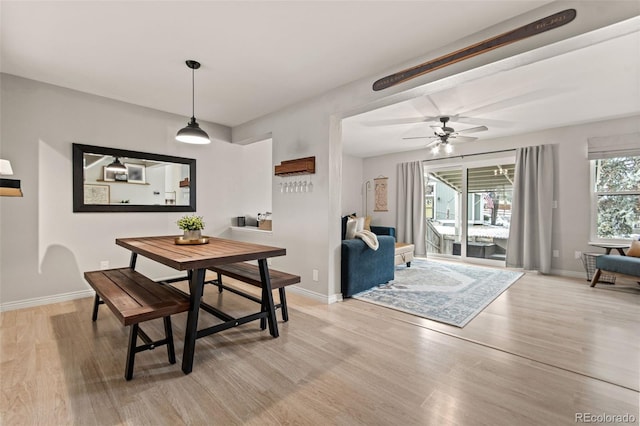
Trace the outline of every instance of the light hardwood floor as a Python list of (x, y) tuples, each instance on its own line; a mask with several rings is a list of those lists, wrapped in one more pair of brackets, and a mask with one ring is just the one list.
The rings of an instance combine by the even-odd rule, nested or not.
[[(280, 338), (274, 340), (252, 323), (198, 340), (193, 374), (183, 376), (180, 367), (186, 313), (173, 317), (178, 364), (168, 365), (164, 348), (138, 354), (132, 382), (123, 379), (127, 332), (104, 306), (96, 323), (91, 322), (92, 298), (2, 313), (0, 317), (1, 392), (0, 411), (2, 425), (42, 424), (113, 425), (241, 424), (265, 425), (572, 425), (578, 413), (634, 416), (638, 424), (640, 365), (640, 287), (635, 282), (592, 288), (583, 280), (526, 274), (463, 329), (441, 324), (356, 300), (323, 305), (289, 292), (290, 322), (280, 324)], [(254, 304), (228, 292), (218, 295), (216, 288), (207, 286), (205, 300), (239, 313), (255, 308)], [(146, 325), (153, 337), (161, 333), (161, 320)], [(208, 314), (201, 314), (201, 327), (215, 322)]]

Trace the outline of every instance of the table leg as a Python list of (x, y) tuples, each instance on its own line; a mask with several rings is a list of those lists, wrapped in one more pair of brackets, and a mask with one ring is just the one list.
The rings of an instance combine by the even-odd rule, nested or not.
[(269, 272), (268, 271), (267, 259), (258, 259), (259, 267), (262, 283), (262, 304), (266, 306), (268, 313), (268, 325), (271, 336), (275, 338), (279, 336), (277, 324), (275, 308), (274, 304)]
[(138, 253), (132, 252), (130, 258), (130, 263), (129, 267), (133, 270), (135, 270)]
[(610, 247), (606, 247), (605, 250), (605, 254), (608, 255), (611, 253), (612, 248)]
[(204, 283), (206, 269), (198, 269), (191, 271), (189, 280), (190, 298), (190, 307), (188, 314), (185, 336), (182, 365), (182, 369), (185, 374), (189, 374), (192, 370), (195, 350), (195, 345), (197, 337), (197, 332), (198, 318)]
[(620, 255), (624, 256), (626, 255), (623, 249), (624, 248), (617, 248), (618, 251)]

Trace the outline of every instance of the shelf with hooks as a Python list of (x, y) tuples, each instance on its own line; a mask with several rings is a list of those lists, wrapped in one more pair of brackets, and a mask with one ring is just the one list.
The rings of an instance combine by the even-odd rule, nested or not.
[(310, 157), (306, 157), (292, 160), (282, 161), (280, 165), (275, 165), (275, 176), (288, 176), (310, 174), (315, 174), (315, 156)]

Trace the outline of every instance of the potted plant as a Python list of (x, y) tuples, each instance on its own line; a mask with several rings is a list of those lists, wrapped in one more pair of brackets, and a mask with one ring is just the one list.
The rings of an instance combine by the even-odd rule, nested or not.
[(182, 217), (177, 221), (178, 227), (184, 231), (184, 239), (189, 240), (196, 240), (201, 238), (201, 231), (205, 226), (202, 216), (190, 215), (186, 215)]

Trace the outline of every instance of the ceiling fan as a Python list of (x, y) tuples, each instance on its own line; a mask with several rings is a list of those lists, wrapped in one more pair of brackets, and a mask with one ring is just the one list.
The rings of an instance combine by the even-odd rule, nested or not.
[(434, 153), (439, 152), (440, 146), (444, 146), (446, 152), (449, 153), (452, 151), (452, 147), (449, 142), (468, 142), (476, 140), (478, 138), (459, 135), (462, 133), (472, 133), (489, 130), (486, 126), (479, 126), (458, 131), (452, 128), (447, 126), (447, 122), (450, 120), (450, 116), (442, 116), (438, 118), (442, 124), (440, 125), (430, 125), (434, 130), (434, 136), (409, 137), (405, 137), (402, 139), (435, 139), (426, 146), (429, 147), (433, 146)]

